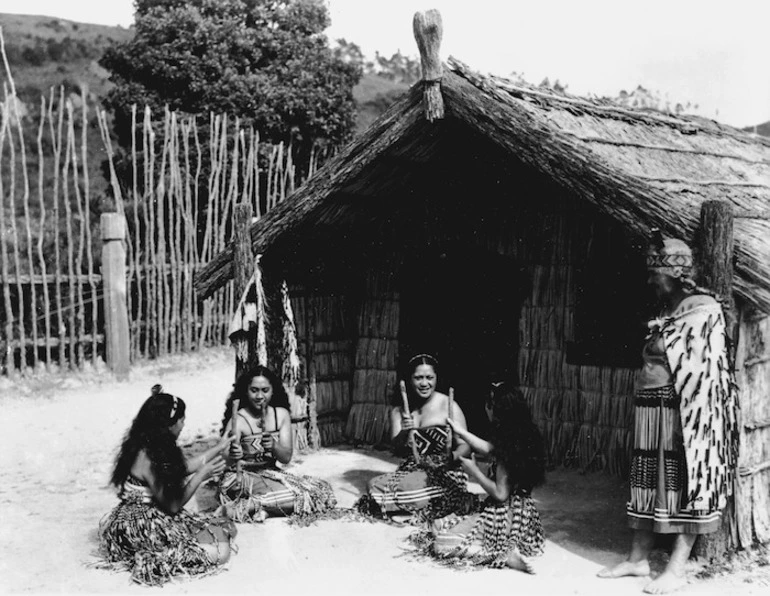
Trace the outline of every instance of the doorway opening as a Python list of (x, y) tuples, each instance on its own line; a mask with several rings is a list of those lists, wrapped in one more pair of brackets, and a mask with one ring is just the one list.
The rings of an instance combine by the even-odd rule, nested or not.
[(445, 393), (452, 387), (458, 404), (464, 412), (469, 429), (481, 435), (488, 435), (488, 422), (484, 407), (492, 381), (505, 380), (518, 385), (519, 321), (522, 302), (529, 293), (528, 279), (514, 259), (477, 247), (459, 246), (439, 251), (430, 249), (403, 267), (401, 279), (399, 337), (401, 371), (412, 356), (419, 353), (430, 353), (439, 360), (438, 390)]

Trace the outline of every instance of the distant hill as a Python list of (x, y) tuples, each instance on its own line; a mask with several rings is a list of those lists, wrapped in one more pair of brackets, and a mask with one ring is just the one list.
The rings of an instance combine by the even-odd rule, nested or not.
[(0, 24), (5, 42), (5, 47), (19, 98), (23, 101), (37, 102), (41, 94), (48, 94), (49, 88), (63, 85), (67, 91), (79, 91), (82, 87), (97, 97), (103, 96), (109, 87), (108, 72), (99, 66), (97, 62), (106, 48), (113, 43), (125, 41), (131, 38), (134, 30), (117, 27), (80, 23), (63, 19), (43, 16), (6, 14), (0, 12)]

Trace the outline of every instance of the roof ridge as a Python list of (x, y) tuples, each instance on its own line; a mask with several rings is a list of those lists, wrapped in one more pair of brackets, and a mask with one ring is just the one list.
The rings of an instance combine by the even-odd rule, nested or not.
[(490, 85), (499, 91), (503, 91), (516, 98), (523, 99), (531, 98), (544, 101), (565, 104), (573, 109), (583, 109), (587, 112), (623, 119), (668, 126), (677, 129), (683, 134), (695, 134), (702, 132), (717, 136), (727, 136), (746, 143), (770, 146), (770, 139), (766, 139), (723, 123), (700, 116), (682, 116), (655, 110), (641, 110), (603, 103), (596, 99), (536, 88), (528, 83), (515, 83), (509, 79), (494, 75), (484, 75), (453, 56), (449, 56), (447, 62), (453, 71), (484, 91), (491, 92)]

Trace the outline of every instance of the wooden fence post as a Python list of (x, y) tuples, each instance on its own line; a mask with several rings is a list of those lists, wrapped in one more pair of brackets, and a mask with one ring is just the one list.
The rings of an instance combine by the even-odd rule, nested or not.
[[(233, 288), (236, 306), (255, 271), (255, 260), (252, 250), (250, 230), (253, 214), (253, 210), (250, 202), (244, 201), (234, 206), (233, 223), (234, 252), (233, 256), (234, 278)], [(240, 375), (250, 364), (254, 360), (255, 356), (251, 349), (255, 342), (251, 342), (247, 334), (240, 334), (235, 340), (236, 344), (236, 357), (235, 376), (236, 380)], [(242, 361), (237, 355), (244, 350), (248, 351), (248, 361)]]
[[(732, 366), (734, 362), (735, 347), (737, 343), (733, 293), (733, 266), (734, 244), (733, 228), (734, 218), (732, 206), (725, 201), (711, 200), (703, 203), (701, 207), (698, 243), (695, 253), (697, 258), (696, 269), (698, 275), (697, 284), (715, 293), (722, 303), (730, 349), (729, 360)], [(735, 502), (734, 496), (729, 498), (722, 519), (722, 524), (717, 532), (701, 536), (696, 543), (694, 551), (697, 556), (709, 560), (722, 558), (728, 551), (738, 547)]]
[(101, 218), (102, 254), (102, 276), (104, 292), (105, 344), (107, 365), (119, 380), (126, 378), (130, 369), (129, 332), (127, 305), (125, 236), (126, 237), (125, 217), (117, 213), (102, 213)]

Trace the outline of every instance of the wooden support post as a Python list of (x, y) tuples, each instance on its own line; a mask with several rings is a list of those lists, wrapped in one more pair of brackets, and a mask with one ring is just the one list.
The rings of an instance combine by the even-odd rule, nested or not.
[(715, 200), (704, 202), (701, 209), (699, 236), (699, 244), (696, 251), (697, 259), (698, 284), (712, 291), (717, 295), (724, 307), (728, 334), (734, 347), (735, 343), (735, 325), (736, 319), (733, 294), (733, 284), (734, 240), (733, 236), (734, 218), (732, 206), (728, 202)]
[[(252, 251), (250, 228), (252, 222), (253, 210), (250, 202), (241, 202), (235, 206), (234, 211), (233, 233), (234, 243), (233, 265), (234, 269), (234, 295), (236, 300), (240, 300), (255, 270), (255, 260)], [(245, 334), (235, 340), (236, 355), (235, 374), (236, 379), (247, 369), (250, 363), (256, 356), (250, 348), (249, 337)], [(248, 353), (248, 357), (245, 361), (237, 356), (243, 353)]]
[(306, 369), (308, 385), (308, 415), (309, 419), (308, 440), (308, 446), (313, 450), (317, 450), (320, 446), (320, 433), (318, 428), (317, 413), (317, 385), (315, 363), (315, 296), (314, 292), (310, 288), (306, 293)]
[(119, 380), (126, 379), (130, 368), (130, 342), (127, 307), (126, 260), (125, 244), (126, 232), (125, 219), (123, 215), (116, 213), (102, 213), (101, 218), (102, 256), (102, 273), (104, 300), (106, 359), (108, 366)]
[[(700, 286), (712, 291), (722, 303), (730, 349), (729, 362), (734, 363), (735, 346), (737, 342), (733, 293), (733, 261), (734, 249), (733, 226), (734, 218), (732, 206), (727, 201), (705, 201), (701, 208), (698, 242), (695, 250), (697, 282)], [(722, 558), (728, 551), (737, 547), (737, 534), (735, 504), (735, 497), (730, 497), (723, 513), (722, 524), (718, 531), (711, 534), (700, 536), (695, 545), (694, 552), (697, 556), (710, 560)]]
[(442, 68), (439, 51), (443, 31), (441, 15), (438, 10), (432, 9), (427, 11), (415, 13), (413, 20), (413, 31), (420, 54), (423, 86), (423, 101), (426, 117), (431, 122), (444, 117), (444, 105), (440, 87), (440, 83), (442, 76)]

